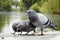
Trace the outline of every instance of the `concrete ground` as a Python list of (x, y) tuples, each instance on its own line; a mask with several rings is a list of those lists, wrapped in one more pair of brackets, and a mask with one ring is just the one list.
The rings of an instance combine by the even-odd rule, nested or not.
[(49, 32), (44, 32), (44, 35), (40, 36), (42, 35), (38, 35), (41, 33), (39, 33), (36, 35), (29, 35), (31, 34), (27, 35), (16, 35), (18, 34), (14, 35), (10, 33), (0, 34), (0, 40), (60, 40), (60, 31), (51, 31)]

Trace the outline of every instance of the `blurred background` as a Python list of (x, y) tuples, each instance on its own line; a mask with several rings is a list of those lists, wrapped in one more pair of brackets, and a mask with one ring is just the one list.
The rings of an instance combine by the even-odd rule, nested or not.
[[(0, 32), (4, 31), (2, 30), (7, 30), (5, 31), (6, 33), (9, 29), (4, 29), (5, 27), (9, 27), (10, 26), (11, 28), (12, 22), (16, 22), (28, 19), (25, 15), (26, 15), (26, 11), (30, 9), (36, 10), (35, 11), (43, 14), (48, 17), (48, 18), (52, 20), (52, 22), (56, 24), (57, 25), (57, 29), (60, 30), (60, 0), (0, 0)], [(10, 31), (11, 31), (12, 30), (10, 30)]]

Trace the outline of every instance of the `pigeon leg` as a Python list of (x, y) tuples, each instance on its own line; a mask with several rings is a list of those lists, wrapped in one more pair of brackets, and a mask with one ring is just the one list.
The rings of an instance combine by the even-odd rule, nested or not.
[(36, 32), (34, 28), (34, 34)]
[(22, 35), (22, 30), (21, 33)]
[(43, 35), (43, 29), (41, 29), (41, 35)]
[(32, 35), (35, 35), (35, 31), (36, 32), (34, 29)]

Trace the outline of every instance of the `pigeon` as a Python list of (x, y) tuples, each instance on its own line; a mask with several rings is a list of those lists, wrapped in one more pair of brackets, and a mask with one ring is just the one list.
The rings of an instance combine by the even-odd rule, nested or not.
[(21, 32), (22, 35), (22, 32), (28, 32), (26, 33), (27, 35), (30, 31), (34, 31), (35, 34), (35, 30), (36, 26), (35, 26), (29, 21), (22, 21), (24, 22), (20, 22), (14, 23), (12, 24), (12, 28), (14, 31), (13, 35), (14, 34), (16, 33), (14, 32)]
[(41, 35), (43, 35), (43, 29), (47, 28), (51, 28), (55, 30), (58, 30), (56, 28), (56, 24), (55, 24), (48, 18), (44, 15), (40, 13), (35, 12), (34, 10), (27, 10), (27, 14), (28, 18), (32, 24), (36, 26), (37, 27), (39, 27), (41, 31)]

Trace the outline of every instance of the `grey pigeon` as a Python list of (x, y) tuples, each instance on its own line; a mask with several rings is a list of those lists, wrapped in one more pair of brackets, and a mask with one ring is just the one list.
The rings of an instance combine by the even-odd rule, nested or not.
[(27, 10), (28, 15), (27, 13), (29, 19), (32, 24), (40, 28), (41, 30), (41, 35), (43, 35), (43, 29), (46, 28), (51, 28), (55, 30), (57, 30), (56, 27), (56, 25), (52, 22), (51, 21), (51, 20), (42, 14), (40, 13), (38, 13), (33, 10)]
[(14, 31), (13, 35), (14, 34), (16, 33), (14, 32), (21, 32), (21, 35), (23, 31), (28, 33), (26, 33), (27, 35), (30, 31), (34, 31), (35, 32), (36, 25), (35, 27), (31, 22), (28, 21), (24, 21), (22, 22), (13, 23), (12, 28)]

